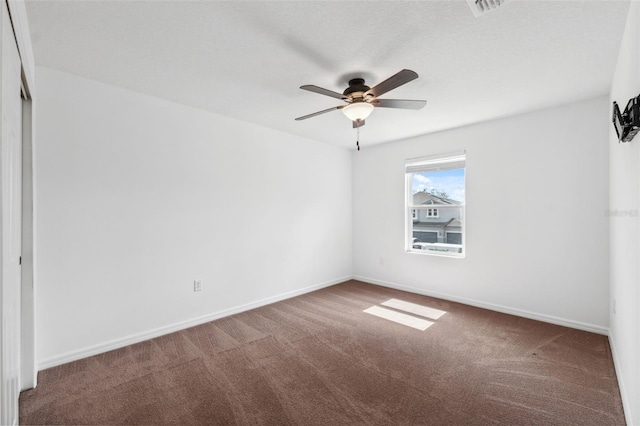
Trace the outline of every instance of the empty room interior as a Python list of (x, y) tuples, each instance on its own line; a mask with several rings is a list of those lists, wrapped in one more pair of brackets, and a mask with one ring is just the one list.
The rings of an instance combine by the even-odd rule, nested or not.
[(0, 299), (0, 424), (223, 424), (328, 425), (347, 424), (430, 425), (491, 424), (640, 425), (640, 137), (634, 138), (640, 127), (640, 3), (635, 1), (477, 0), (435, 1), (75, 1), (3, 0), (1, 16), (1, 109), (2, 271)]

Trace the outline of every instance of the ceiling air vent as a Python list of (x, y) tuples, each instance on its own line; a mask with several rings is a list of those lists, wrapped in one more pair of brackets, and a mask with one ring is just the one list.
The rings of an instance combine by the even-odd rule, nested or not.
[(466, 0), (475, 16), (478, 17), (492, 10), (496, 9), (500, 6), (509, 0)]

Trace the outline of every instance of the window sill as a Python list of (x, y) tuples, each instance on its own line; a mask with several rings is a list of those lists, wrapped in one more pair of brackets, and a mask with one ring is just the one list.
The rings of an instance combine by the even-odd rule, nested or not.
[(465, 258), (465, 251), (461, 253), (457, 251), (462, 247), (455, 245), (433, 243), (428, 245), (425, 244), (422, 249), (410, 248), (406, 250), (407, 253), (412, 254), (417, 254), (424, 255), (445, 257), (456, 258)]

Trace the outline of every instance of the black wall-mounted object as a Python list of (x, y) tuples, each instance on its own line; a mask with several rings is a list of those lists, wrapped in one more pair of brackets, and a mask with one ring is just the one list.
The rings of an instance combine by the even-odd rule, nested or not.
[(618, 142), (630, 142), (640, 130), (640, 96), (633, 98), (629, 100), (623, 112), (620, 111), (618, 105), (614, 100), (613, 105), (612, 119), (618, 138)]

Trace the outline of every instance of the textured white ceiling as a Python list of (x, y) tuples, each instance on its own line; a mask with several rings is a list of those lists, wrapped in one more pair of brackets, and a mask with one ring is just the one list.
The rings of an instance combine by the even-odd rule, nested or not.
[(296, 123), (293, 118), (341, 104), (339, 100), (298, 89), (301, 84), (313, 84), (342, 93), (349, 78), (362, 76), (370, 87), (404, 68), (415, 70), (421, 77), (381, 97), (429, 100), (422, 111), (376, 109), (360, 132), (362, 147), (606, 94), (609, 90), (629, 2), (625, 1), (510, 1), (496, 11), (476, 19), (465, 1), (192, 1), (27, 1), (27, 7), (37, 65), (42, 65), (312, 139), (350, 148), (355, 147), (355, 133), (349, 120), (337, 111)]

